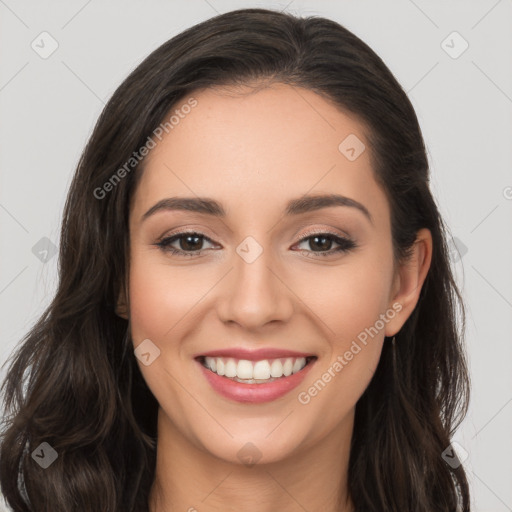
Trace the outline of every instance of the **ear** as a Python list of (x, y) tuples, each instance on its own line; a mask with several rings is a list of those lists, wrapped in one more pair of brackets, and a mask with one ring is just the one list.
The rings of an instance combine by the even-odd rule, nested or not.
[[(387, 323), (385, 333), (388, 338), (398, 333), (406, 321), (412, 313), (419, 299), (420, 293), (430, 267), (432, 256), (432, 236), (430, 230), (425, 228), (418, 231), (416, 238), (410, 253), (410, 257), (399, 266), (394, 277), (389, 307), (395, 304), (395, 311), (400, 312), (394, 318)], [(401, 309), (397, 306), (400, 305)]]
[(123, 318), (128, 320), (129, 316), (128, 312), (129, 312), (127, 297), (124, 285), (120, 287), (120, 292), (118, 298), (117, 305), (116, 303), (115, 313), (119, 316)]

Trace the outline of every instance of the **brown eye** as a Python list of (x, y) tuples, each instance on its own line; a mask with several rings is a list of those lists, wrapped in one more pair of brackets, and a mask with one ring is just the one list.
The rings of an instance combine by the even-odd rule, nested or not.
[[(322, 256), (327, 256), (339, 252), (347, 252), (356, 247), (356, 244), (350, 239), (327, 233), (317, 233), (302, 239), (300, 243), (306, 243), (309, 245), (309, 249), (300, 249), (303, 251), (316, 253)], [(332, 248), (334, 243), (339, 246), (333, 249)]]
[[(208, 241), (211, 243), (210, 239), (200, 233), (192, 232), (185, 232), (183, 233), (179, 233), (163, 239), (159, 242), (156, 245), (164, 251), (174, 254), (189, 256), (197, 255), (203, 252), (203, 245), (204, 241)], [(171, 245), (176, 243), (178, 241), (178, 247)]]

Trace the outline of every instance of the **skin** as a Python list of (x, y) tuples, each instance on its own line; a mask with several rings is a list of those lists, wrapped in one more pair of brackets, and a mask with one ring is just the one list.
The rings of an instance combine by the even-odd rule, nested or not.
[[(189, 511), (301, 512), (308, 511), (338, 512), (337, 501), (344, 503), (342, 511), (354, 510), (347, 492), (347, 472), (355, 406), (370, 381), (380, 358), (384, 337), (396, 335), (415, 307), (431, 261), (432, 241), (429, 230), (420, 230), (410, 260), (399, 265), (393, 261), (389, 205), (384, 192), (374, 179), (364, 125), (315, 93), (279, 83), (257, 89), (206, 89), (192, 94), (199, 104), (152, 149), (132, 202), (130, 216), (130, 243), (129, 300), (120, 295), (117, 314), (130, 319), (134, 348), (149, 337), (161, 353), (148, 367), (137, 361), (146, 382), (159, 403), (156, 477), (150, 494), (150, 512)], [(216, 348), (239, 347), (249, 348), (274, 347), (316, 354), (318, 359), (302, 385), (276, 401), (260, 404), (243, 404), (218, 396), (203, 376), (193, 356)], [(396, 303), (402, 309), (352, 358), (308, 404), (299, 403), (298, 394), (309, 389), (348, 349), (360, 333), (371, 326)], [(170, 196), (209, 197), (222, 203), (228, 215), (223, 219), (188, 211), (160, 211), (142, 221), (141, 216), (158, 201)], [(341, 194), (362, 203), (371, 214), (372, 222), (356, 208), (338, 205), (296, 216), (284, 216), (286, 201), (308, 194)], [(204, 251), (193, 257), (171, 255), (155, 245), (159, 239), (183, 229), (206, 235), (196, 246)], [(336, 242), (319, 249), (307, 233), (331, 232), (352, 239), (358, 246), (347, 252), (334, 252)], [(355, 161), (349, 161), (337, 148), (349, 134), (355, 134), (368, 148)], [(264, 251), (249, 265), (235, 250), (247, 236), (252, 236)], [(261, 457), (254, 466), (246, 466), (236, 454), (249, 442), (256, 446)], [(183, 238), (172, 243), (174, 248), (189, 249)]]

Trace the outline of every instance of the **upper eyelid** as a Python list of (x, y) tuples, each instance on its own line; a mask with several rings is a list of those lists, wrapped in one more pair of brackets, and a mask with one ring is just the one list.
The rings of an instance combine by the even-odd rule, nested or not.
[(335, 237), (342, 238), (352, 239), (352, 237), (347, 233), (337, 233), (333, 230), (331, 230), (324, 228), (322, 228), (318, 230), (306, 230), (301, 236), (301, 240), (308, 237), (321, 234), (326, 234), (331, 235)]
[[(307, 231), (300, 236), (299, 240), (293, 245), (296, 245), (316, 235), (325, 235), (355, 243), (351, 236), (344, 234), (335, 233), (324, 228), (319, 230)], [(172, 240), (173, 244), (177, 240), (179, 240), (181, 236), (192, 235), (198, 235), (209, 242), (214, 245), (220, 245), (214, 241), (207, 235), (198, 230), (189, 229), (189, 230), (181, 231), (165, 235), (158, 240), (157, 244), (161, 243), (166, 240)], [(208, 249), (200, 249), (202, 250), (192, 252), (200, 253)]]
[(198, 235), (208, 241), (214, 244), (218, 242), (213, 241), (211, 237), (205, 234), (200, 231), (192, 230), (188, 230), (186, 231), (182, 231), (165, 235), (158, 239), (158, 242), (171, 239), (178, 239), (183, 236), (190, 235)]
[[(366, 232), (356, 219), (334, 216), (323, 214), (314, 213), (307, 218), (297, 218), (298, 224), (283, 228), (283, 233), (290, 232), (295, 239), (302, 231), (309, 233), (312, 225), (323, 225), (325, 227), (313, 228), (312, 234), (322, 234), (327, 233), (342, 238), (355, 239), (353, 235), (358, 234), (357, 238)], [(189, 223), (185, 221), (182, 225), (174, 228), (178, 230), (183, 229), (183, 231), (171, 232), (169, 235), (165, 234), (159, 238), (160, 240), (172, 236), (194, 232), (208, 238), (213, 242), (213, 239), (222, 240), (223, 236), (213, 230), (209, 227), (205, 227), (202, 222), (198, 223), (193, 221)], [(226, 226), (230, 236), (234, 234), (232, 229), (223, 223)], [(344, 225), (348, 230), (335, 225), (339, 223)], [(210, 236), (204, 232), (211, 232), (213, 236)], [(351, 234), (353, 231), (357, 232)]]

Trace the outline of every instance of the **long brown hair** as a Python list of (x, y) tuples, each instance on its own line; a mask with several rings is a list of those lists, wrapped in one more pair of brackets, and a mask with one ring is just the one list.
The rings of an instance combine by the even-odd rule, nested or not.
[[(129, 256), (128, 215), (134, 188), (143, 170), (144, 159), (130, 168), (106, 190), (105, 184), (140, 149), (176, 103), (197, 89), (219, 85), (275, 81), (312, 90), (362, 120), (367, 127), (374, 174), (390, 203), (395, 259), (405, 258), (419, 228), (429, 228), (433, 238), (433, 260), (416, 307), (397, 337), (395, 351), (386, 341), (376, 373), (357, 405), (349, 465), (349, 492), (358, 511), (456, 512), (470, 510), (469, 490), (463, 465), (453, 469), (441, 456), (466, 413), (469, 399), (469, 381), (463, 344), (464, 308), (448, 261), (447, 232), (429, 188), (429, 167), (419, 123), (408, 97), (385, 64), (363, 41), (334, 21), (318, 17), (303, 18), (271, 10), (245, 9), (222, 14), (185, 30), (155, 50), (123, 82), (106, 105), (77, 166), (64, 209), (60, 243), (58, 289), (50, 305), (13, 353), (3, 388), (5, 410), (0, 452), (0, 485), (9, 505), (16, 511), (147, 511), (155, 467), (157, 402), (144, 381), (134, 357), (129, 322), (115, 314), (115, 305), (127, 275)], [(36, 463), (32, 453), (46, 441), (59, 456), (46, 470)]]

